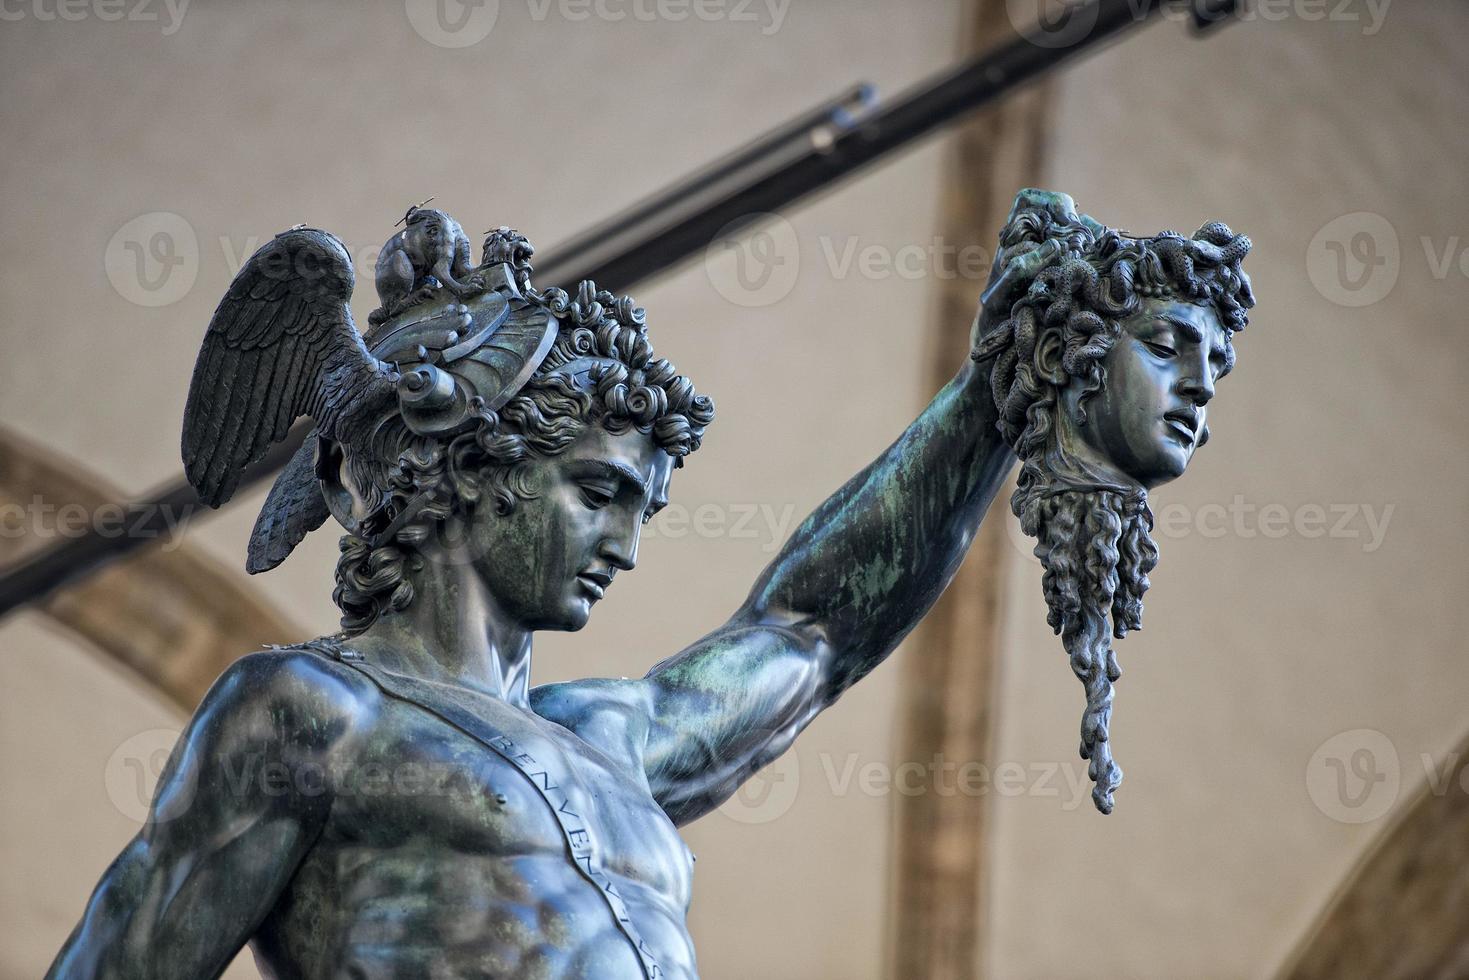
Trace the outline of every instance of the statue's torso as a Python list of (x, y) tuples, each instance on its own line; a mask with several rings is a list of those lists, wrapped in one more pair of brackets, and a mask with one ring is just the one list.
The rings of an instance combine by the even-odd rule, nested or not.
[[(338, 793), (327, 825), (258, 932), (253, 944), (260, 967), (280, 978), (386, 978), (393, 977), (636, 978), (644, 976), (633, 949), (596, 886), (571, 864), (565, 835), (525, 773), (469, 735), (414, 704), (386, 699), (366, 738), (333, 766)], [(684, 920), (690, 896), (692, 856), (648, 790), (633, 744), (593, 747), (563, 727), (496, 699), (475, 694), (475, 708), (493, 728), (523, 729), (529, 724), (554, 744), (578, 787), (571, 790), (597, 840), (602, 869), (614, 880), (636, 928), (667, 978), (695, 977), (694, 956)]]

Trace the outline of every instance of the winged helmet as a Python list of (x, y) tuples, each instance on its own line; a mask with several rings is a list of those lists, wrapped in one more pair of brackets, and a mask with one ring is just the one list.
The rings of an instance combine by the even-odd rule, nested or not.
[[(408, 515), (389, 513), (382, 490), (397, 463), (394, 448), (412, 435), (445, 437), (472, 425), (483, 411), (497, 409), (523, 385), (553, 346), (558, 322), (529, 283), (530, 242), (505, 226), (487, 233), (481, 265), (466, 269), (467, 244), (457, 223), (442, 212), (414, 207), (376, 265), (382, 304), (366, 337), (358, 330), (350, 308), (356, 278), (349, 250), (331, 233), (301, 226), (280, 233), (254, 253), (238, 272), (212, 317), (193, 374), (185, 412), (181, 449), (186, 475), (204, 503), (218, 508), (235, 494), (245, 470), (288, 436), (296, 420), (308, 416), (316, 426), (276, 480), (252, 532), (246, 568), (253, 574), (278, 566), (304, 537), (332, 515), (350, 531), (372, 540), (386, 539)], [(345, 467), (366, 506), (332, 490), (322, 478), (330, 467)]]

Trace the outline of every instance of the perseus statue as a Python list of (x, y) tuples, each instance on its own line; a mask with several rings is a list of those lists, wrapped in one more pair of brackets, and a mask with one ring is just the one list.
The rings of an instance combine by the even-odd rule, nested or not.
[(328, 517), (345, 527), (334, 593), (344, 628), (335, 636), (245, 655), (215, 682), (174, 747), (142, 830), (108, 869), (48, 976), (194, 980), (217, 976), (246, 942), (268, 978), (695, 978), (697, 966), (686, 923), (693, 860), (676, 829), (717, 807), (898, 646), (944, 590), (1017, 456), (1023, 464), (1013, 506), (1039, 544), (1052, 620), (1088, 693), (1082, 740), (1105, 811), (1119, 776), (1105, 747), (1115, 662), (1108, 638), (1139, 626), (1140, 600), (1154, 556), (1144, 492), (1179, 475), (1205, 437), (1204, 412), (1252, 300), (1239, 264), (1249, 242), (1214, 223), (1193, 236), (1128, 237), (1078, 215), (1065, 195), (1026, 190), (1017, 199), (972, 330), (972, 356), (898, 439), (800, 524), (730, 619), (637, 679), (596, 679), (530, 687), (531, 640), (536, 630), (580, 630), (617, 576), (635, 567), (641, 526), (667, 502), (671, 479), (713, 423), (713, 403), (651, 349), (643, 310), (584, 281), (574, 294), (532, 285), (529, 242), (505, 227), (487, 234), (479, 266), (436, 276), (428, 250), (401, 249), (383, 315), (364, 338), (349, 314), (354, 271), (343, 245), (325, 232), (296, 228), (265, 244), (240, 270), (207, 330), (186, 408), (183, 453), (189, 480), (211, 505), (230, 498), (242, 472), (306, 414), (317, 428), (274, 485), (250, 542), (248, 569), (271, 569)]

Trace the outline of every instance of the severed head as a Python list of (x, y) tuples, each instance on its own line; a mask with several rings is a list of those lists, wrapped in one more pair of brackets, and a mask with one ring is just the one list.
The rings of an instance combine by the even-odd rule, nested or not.
[(1141, 627), (1142, 598), (1157, 557), (1146, 491), (1180, 476), (1209, 435), (1205, 414), (1218, 382), (1234, 365), (1233, 335), (1244, 328), (1254, 302), (1249, 279), (1239, 266), (1252, 244), (1220, 222), (1207, 223), (1190, 238), (1170, 231), (1143, 238), (1105, 227), (1080, 214), (1066, 195), (1028, 189), (1020, 193), (1000, 237), (1000, 248), (976, 326), (975, 360), (988, 365), (998, 427), (1022, 466), (1010, 505), (1026, 533), (1036, 538), (1049, 625), (1060, 635), (1074, 671), (1087, 690), (1079, 753), (1088, 761), (1095, 805), (1107, 814), (1123, 774), (1112, 758), (1108, 740), (1113, 684), (1120, 675), (1111, 641)]

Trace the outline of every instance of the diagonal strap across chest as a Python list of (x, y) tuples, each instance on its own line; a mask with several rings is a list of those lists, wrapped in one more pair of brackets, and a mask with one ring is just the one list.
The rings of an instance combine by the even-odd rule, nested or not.
[(532, 722), (504, 716), (491, 724), (452, 688), (384, 670), (367, 662), (359, 652), (318, 641), (307, 646), (314, 651), (350, 666), (370, 679), (385, 696), (413, 705), (440, 719), (503, 758), (526, 779), (547, 806), (561, 830), (572, 865), (600, 893), (621, 932), (631, 944), (639, 960), (645, 980), (660, 980), (665, 976), (647, 943), (643, 940), (613, 879), (604, 870), (595, 831), (579, 809), (584, 809), (575, 800), (588, 798), (560, 749), (535, 728)]

